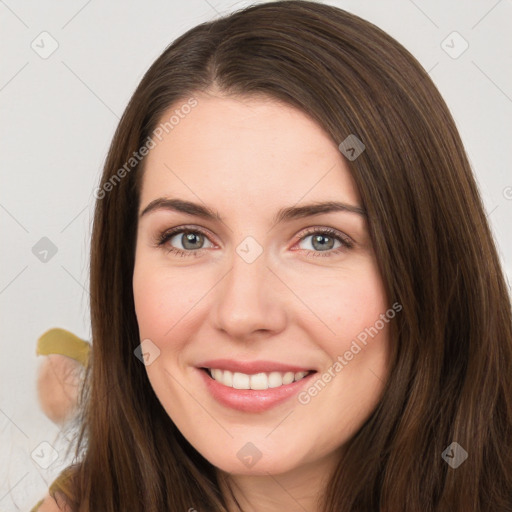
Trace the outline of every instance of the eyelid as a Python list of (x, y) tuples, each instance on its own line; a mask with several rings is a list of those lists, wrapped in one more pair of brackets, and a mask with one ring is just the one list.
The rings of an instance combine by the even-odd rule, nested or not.
[[(161, 245), (177, 234), (185, 232), (197, 232), (207, 237), (210, 241), (216, 245), (210, 238), (215, 238), (210, 231), (198, 226), (192, 225), (181, 225), (165, 230), (162, 232), (157, 234), (155, 241), (156, 245)], [(201, 251), (203, 249), (199, 249), (195, 252)]]

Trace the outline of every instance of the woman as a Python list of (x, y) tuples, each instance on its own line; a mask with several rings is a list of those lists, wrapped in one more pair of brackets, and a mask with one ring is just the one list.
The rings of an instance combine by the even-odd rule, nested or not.
[(261, 4), (191, 29), (168, 47), (146, 73), (122, 117), (108, 156), (97, 197), (91, 256), (91, 305), (94, 351), (83, 394), (84, 412), (76, 462), (55, 484), (40, 510), (105, 511), (257, 511), (288, 510), (329, 511), (511, 511), (512, 507), (512, 344), (510, 301), (482, 203), (454, 121), (429, 76), (401, 45), (370, 23), (334, 7), (311, 2), (289, 1)]

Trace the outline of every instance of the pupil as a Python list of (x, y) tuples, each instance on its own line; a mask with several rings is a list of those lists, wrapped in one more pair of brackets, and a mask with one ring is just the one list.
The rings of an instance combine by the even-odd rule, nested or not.
[[(202, 235), (193, 233), (189, 233), (183, 236), (185, 236), (185, 241), (182, 245), (186, 248), (193, 249), (198, 248), (194, 246), (194, 239), (197, 239), (200, 241)], [(196, 241), (197, 244), (197, 240)]]
[[(313, 247), (314, 245), (316, 249), (315, 242), (319, 242), (320, 243), (320, 247), (322, 250), (326, 249), (326, 246), (329, 244), (324, 241), (331, 239), (332, 241), (331, 237), (323, 235), (318, 235), (313, 238)], [(332, 248), (327, 246), (327, 249)]]

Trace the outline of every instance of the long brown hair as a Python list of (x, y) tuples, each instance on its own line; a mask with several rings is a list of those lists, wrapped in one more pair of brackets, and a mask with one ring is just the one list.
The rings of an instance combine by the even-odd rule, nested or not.
[[(132, 286), (141, 172), (141, 163), (128, 168), (125, 162), (147, 142), (167, 108), (215, 85), (225, 94), (242, 95), (263, 94), (299, 108), (318, 122), (337, 144), (353, 133), (365, 144), (365, 151), (355, 160), (347, 161), (366, 210), (371, 238), (388, 297), (404, 306), (393, 325), (392, 368), (381, 400), (373, 413), (347, 443), (345, 455), (324, 491), (321, 511), (406, 512), (491, 512), (512, 510), (512, 326), (510, 300), (482, 203), (459, 134), (447, 107), (427, 73), (407, 50), (376, 26), (336, 7), (297, 0), (259, 4), (191, 29), (171, 44), (147, 71), (124, 112), (110, 148), (97, 197), (92, 240), (90, 277), (93, 359), (84, 389), (83, 424), (77, 449), (77, 464), (66, 472), (72, 476), (67, 495), (73, 510), (84, 512), (156, 511), (226, 511), (226, 502), (220, 491), (215, 468), (184, 439), (157, 399), (134, 349), (139, 345)], [(469, 454), (467, 460), (454, 470), (441, 455), (455, 441)]]

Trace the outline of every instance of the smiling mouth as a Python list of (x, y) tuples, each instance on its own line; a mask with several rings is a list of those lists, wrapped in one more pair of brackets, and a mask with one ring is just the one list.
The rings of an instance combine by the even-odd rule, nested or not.
[(262, 372), (254, 374), (247, 374), (239, 372), (232, 372), (228, 370), (224, 370), (215, 368), (200, 368), (208, 374), (210, 378), (223, 385), (234, 389), (251, 390), (265, 390), (271, 388), (278, 388), (301, 380), (311, 374), (316, 373), (315, 370), (295, 372)]

